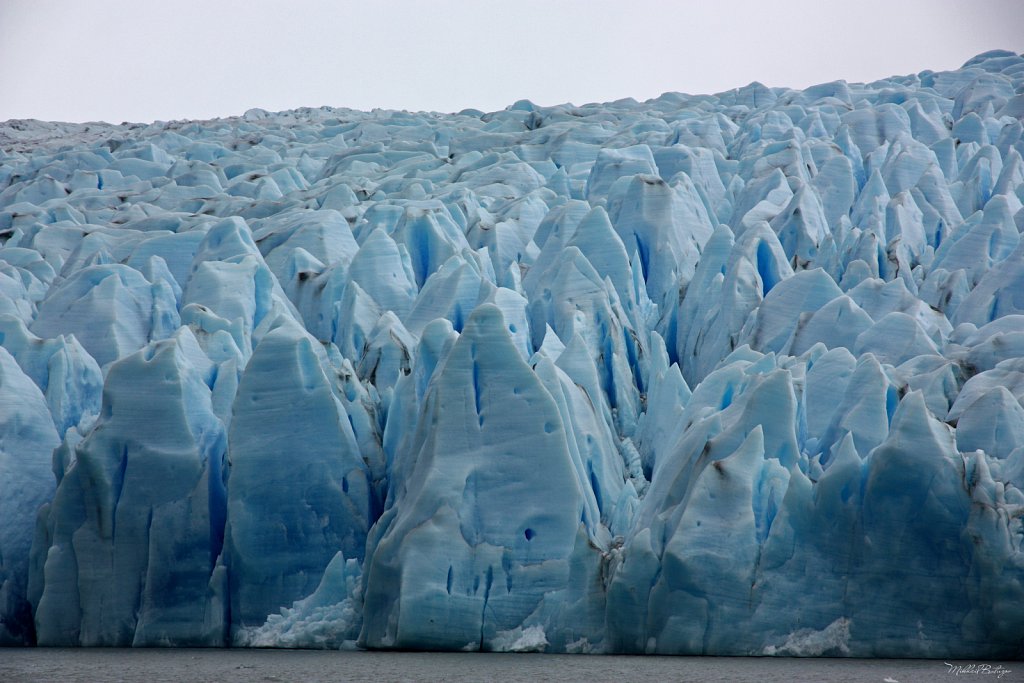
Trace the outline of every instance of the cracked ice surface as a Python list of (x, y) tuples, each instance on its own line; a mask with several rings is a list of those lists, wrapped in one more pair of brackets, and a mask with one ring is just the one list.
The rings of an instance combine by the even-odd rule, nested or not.
[(995, 50), (949, 72), (924, 72), (869, 84), (827, 83), (801, 91), (752, 85), (715, 95), (542, 108), (523, 100), (500, 112), (444, 114), (320, 108), (205, 121), (122, 126), (9, 121), (0, 129), (0, 642), (52, 645), (224, 645), (521, 651), (961, 657), (1024, 656), (1024, 199), (1024, 57)]

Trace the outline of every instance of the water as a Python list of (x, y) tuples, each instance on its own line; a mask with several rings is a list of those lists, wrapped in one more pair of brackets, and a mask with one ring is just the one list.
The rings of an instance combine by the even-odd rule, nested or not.
[(153, 683), (206, 682), (380, 681), (385, 682), (423, 681), (497, 681), (508, 683), (642, 681), (646, 683), (677, 682), (706, 683), (748, 681), (763, 683), (815, 682), (936, 683), (943, 681), (1024, 681), (1024, 662), (950, 662), (967, 668), (956, 670), (941, 661), (915, 660), (878, 660), (557, 655), (523, 654), (400, 653), (349, 651), (147, 649), (0, 649), (0, 681), (6, 683), (59, 681), (90, 683), (116, 681)]

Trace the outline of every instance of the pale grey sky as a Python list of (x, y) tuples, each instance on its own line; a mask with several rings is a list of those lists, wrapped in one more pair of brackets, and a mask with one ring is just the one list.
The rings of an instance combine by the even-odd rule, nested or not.
[(336, 0), (0, 0), (0, 119), (143, 121), (228, 116), (256, 106), (271, 110), (320, 105), (419, 110), (500, 109), (523, 97), (544, 105), (655, 97), (665, 91), (717, 92), (758, 80), (772, 86), (802, 87), (830, 80), (867, 81), (891, 75), (955, 68), (975, 54), (995, 47), (1024, 52), (1024, 0), (741, 0), (713, 1), (595, 0)]

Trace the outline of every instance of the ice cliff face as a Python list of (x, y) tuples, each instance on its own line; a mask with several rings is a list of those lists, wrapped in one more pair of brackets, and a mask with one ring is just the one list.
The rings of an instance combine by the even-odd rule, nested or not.
[(929, 72), (867, 84), (827, 83), (802, 91), (750, 86), (712, 96), (668, 94), (652, 101), (541, 108), (523, 100), (500, 112), (445, 115), (312, 109), (211, 121), (112, 126), (6, 122), (0, 131), (0, 642), (52, 645), (248, 645), (546, 651), (1020, 658), (1024, 649), (1024, 57), (992, 51), (951, 72)]

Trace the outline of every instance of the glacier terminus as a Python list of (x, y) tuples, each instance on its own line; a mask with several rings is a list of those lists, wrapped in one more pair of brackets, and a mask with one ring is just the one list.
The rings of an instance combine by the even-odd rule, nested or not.
[(952, 70), (789, 90), (756, 84), (713, 95), (666, 94), (652, 100), (540, 107), (524, 99), (501, 111), (448, 114), (313, 108), (211, 120), (112, 125), (7, 121), (0, 130), (0, 644), (57, 646), (233, 646), (561, 652), (1013, 659), (1024, 651), (1024, 56), (997, 49)]

